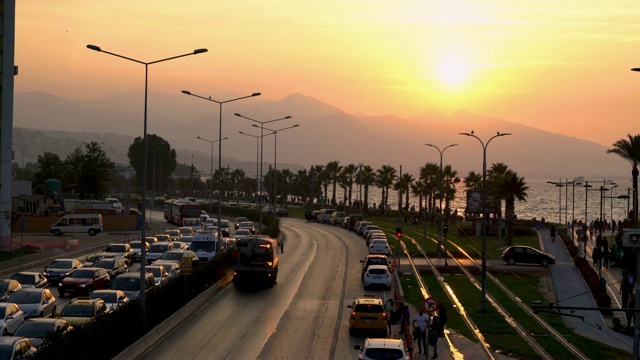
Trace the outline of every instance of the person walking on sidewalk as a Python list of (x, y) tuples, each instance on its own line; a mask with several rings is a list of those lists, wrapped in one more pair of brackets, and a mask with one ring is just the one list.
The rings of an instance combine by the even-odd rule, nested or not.
[(444, 325), (437, 315), (432, 318), (430, 327), (429, 340), (429, 345), (433, 347), (433, 354), (432, 359), (437, 359), (438, 356), (437, 351), (437, 346), (438, 338), (444, 335)]
[(391, 326), (393, 321), (395, 318), (395, 303), (394, 299), (390, 298), (385, 304), (385, 312), (387, 313), (388, 325), (388, 333), (391, 334), (392, 332)]
[(404, 332), (405, 327), (409, 326), (410, 320), (410, 313), (409, 306), (402, 303), (400, 303), (401, 305), (402, 316), (401, 321), (401, 327), (399, 333), (399, 334), (403, 334)]
[(550, 234), (552, 242), (555, 242), (556, 234), (556, 230), (554, 226), (552, 226), (550, 230)]
[(420, 309), (419, 314), (414, 317), (413, 321), (414, 331), (414, 335), (417, 335), (417, 341), (419, 350), (418, 354), (421, 354), (424, 348), (425, 355), (427, 351), (427, 345), (426, 341), (427, 335), (427, 329), (429, 328), (429, 324), (430, 320), (428, 316), (424, 314), (422, 309)]
[[(631, 309), (626, 311), (627, 327), (630, 327), (631, 322), (634, 317), (635, 313), (634, 308), (635, 308), (636, 294), (632, 292), (631, 293), (629, 299), (626, 305), (627, 309)], [(635, 322), (633, 326), (636, 326)]]

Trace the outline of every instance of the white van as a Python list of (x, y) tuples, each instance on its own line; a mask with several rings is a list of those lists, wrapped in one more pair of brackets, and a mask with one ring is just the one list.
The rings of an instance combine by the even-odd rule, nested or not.
[(216, 255), (217, 237), (213, 231), (208, 231), (204, 230), (201, 232), (196, 234), (192, 239), (190, 246), (190, 250), (194, 251), (198, 257), (202, 261), (206, 261), (212, 259)]
[(63, 216), (60, 220), (52, 225), (50, 229), (50, 232), (57, 236), (61, 236), (66, 233), (87, 233), (92, 236), (94, 236), (103, 231), (103, 223), (101, 214), (68, 214)]

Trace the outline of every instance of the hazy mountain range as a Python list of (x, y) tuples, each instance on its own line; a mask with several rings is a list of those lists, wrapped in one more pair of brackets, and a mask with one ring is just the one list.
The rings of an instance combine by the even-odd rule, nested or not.
[[(503, 162), (526, 178), (556, 180), (583, 176), (587, 179), (630, 179), (631, 165), (615, 155), (605, 153), (608, 148), (593, 142), (541, 130), (500, 119), (481, 116), (462, 111), (449, 115), (431, 111), (413, 118), (402, 118), (391, 115), (373, 117), (346, 113), (335, 107), (301, 94), (293, 94), (278, 101), (265, 100), (258, 97), (227, 103), (223, 107), (222, 137), (229, 137), (223, 144), (222, 165), (234, 168), (243, 168), (248, 176), (255, 176), (258, 151), (256, 139), (241, 135), (239, 131), (260, 136), (260, 129), (252, 127), (255, 123), (232, 115), (236, 112), (263, 122), (291, 115), (292, 119), (268, 123), (264, 127), (277, 130), (297, 124), (301, 126), (277, 133), (277, 169), (288, 168), (294, 172), (302, 168), (337, 160), (342, 164), (361, 163), (377, 168), (386, 163), (415, 175), (426, 162), (440, 163), (440, 155), (436, 149), (424, 145), (430, 143), (442, 148), (455, 142), (459, 145), (445, 150), (443, 163), (451, 164), (462, 178), (470, 171), (482, 172), (483, 153), (481, 143), (476, 139), (458, 133), (472, 131), (485, 142), (497, 132), (513, 134), (492, 140), (487, 147), (487, 167), (496, 162)], [(128, 164), (127, 151), (134, 138), (143, 135), (143, 95), (141, 91), (98, 100), (67, 99), (40, 92), (16, 93), (14, 103), (14, 140), (15, 160), (20, 164), (23, 148), (25, 163), (35, 161), (43, 151), (57, 152), (63, 157), (77, 147), (84, 147), (82, 142), (99, 141), (112, 161)], [(211, 165), (211, 143), (195, 139), (199, 136), (211, 140), (218, 140), (219, 104), (176, 92), (172, 94), (149, 91), (148, 132), (163, 137), (178, 152), (178, 163), (193, 164), (203, 173), (209, 174)], [(274, 135), (264, 137), (263, 172), (274, 162)], [(242, 96), (237, 94), (217, 94), (214, 99), (222, 101)], [(217, 168), (218, 143), (213, 145), (213, 167)]]

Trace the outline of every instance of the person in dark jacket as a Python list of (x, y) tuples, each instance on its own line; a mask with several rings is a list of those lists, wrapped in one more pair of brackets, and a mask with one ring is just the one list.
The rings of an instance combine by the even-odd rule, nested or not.
[(433, 348), (434, 353), (433, 354), (432, 359), (437, 359), (438, 355), (437, 354), (437, 343), (440, 336), (444, 334), (444, 324), (440, 321), (438, 316), (434, 316), (431, 321), (429, 337), (429, 343)]

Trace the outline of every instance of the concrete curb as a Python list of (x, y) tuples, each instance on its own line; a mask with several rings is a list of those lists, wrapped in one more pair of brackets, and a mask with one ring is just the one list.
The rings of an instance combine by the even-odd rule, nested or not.
[(113, 358), (112, 360), (125, 360), (137, 358), (149, 349), (159, 340), (170, 332), (176, 327), (180, 325), (185, 319), (193, 314), (205, 304), (212, 300), (213, 295), (228, 284), (234, 274), (230, 273), (219, 281), (192, 300), (146, 334)]

